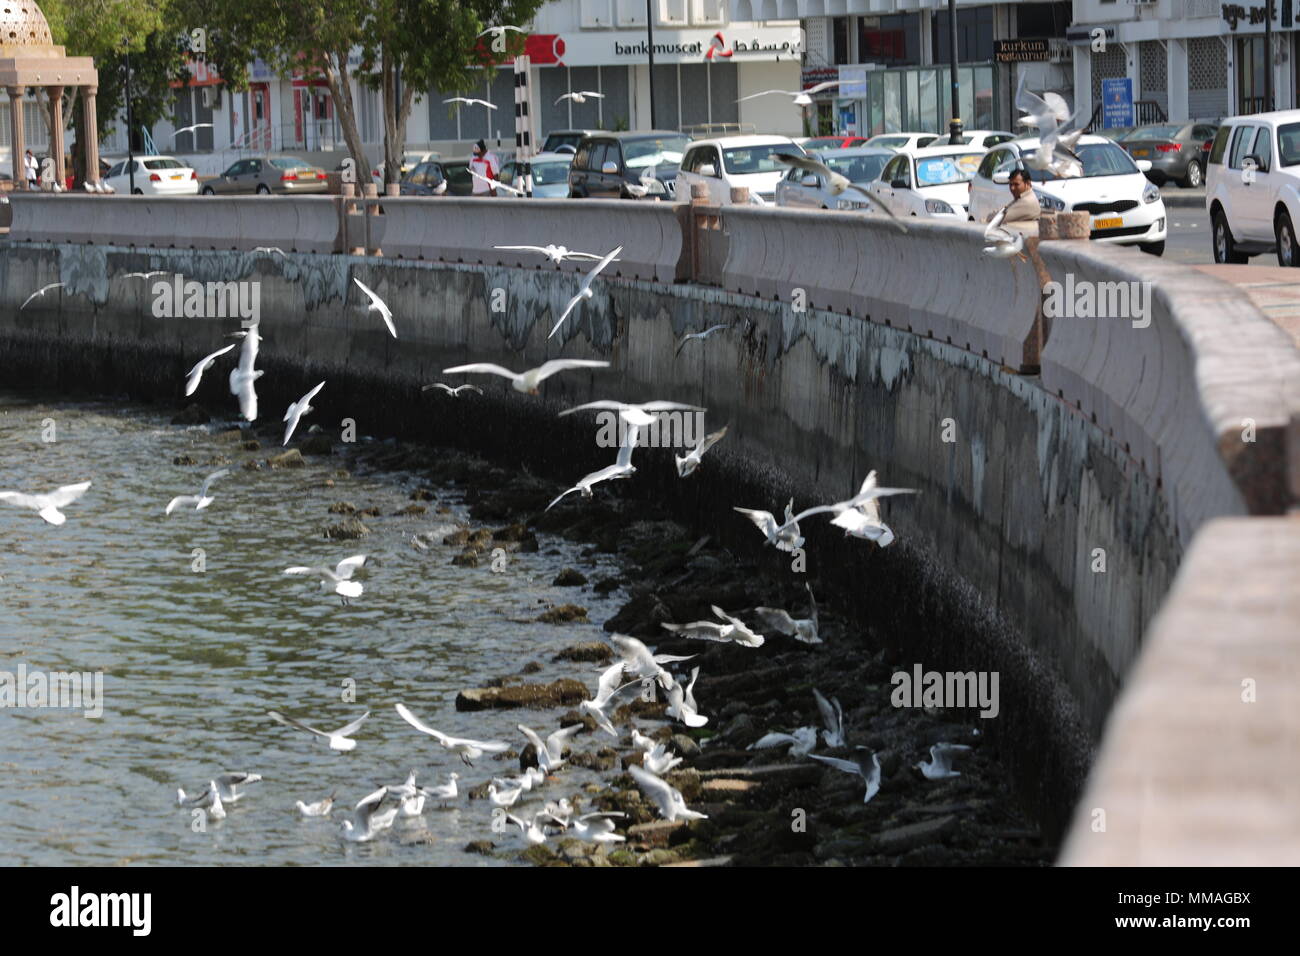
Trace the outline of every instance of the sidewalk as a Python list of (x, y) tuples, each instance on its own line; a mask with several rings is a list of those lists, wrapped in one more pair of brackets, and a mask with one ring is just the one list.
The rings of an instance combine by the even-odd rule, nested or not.
[(1247, 265), (1198, 265), (1193, 267), (1217, 278), (1230, 282), (1243, 290), (1262, 313), (1291, 335), (1300, 349), (1300, 282), (1300, 270), (1271, 266)]

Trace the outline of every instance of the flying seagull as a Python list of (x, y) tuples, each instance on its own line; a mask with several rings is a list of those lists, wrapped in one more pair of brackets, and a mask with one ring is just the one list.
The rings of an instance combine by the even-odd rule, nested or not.
[(595, 484), (604, 481), (630, 477), (637, 469), (629, 463), (636, 443), (640, 427), (633, 426), (628, 432), (619, 448), (616, 463), (584, 476), (575, 485), (562, 493), (549, 503), (544, 511), (548, 511), (568, 495), (576, 491), (589, 499), (593, 494), (592, 489)]
[(774, 153), (773, 158), (782, 163), (816, 174), (822, 178), (830, 194), (838, 196), (850, 189), (864, 197), (876, 208), (890, 218), (900, 231), (907, 232), (907, 227), (895, 214), (876, 197), (862, 187), (853, 183), (845, 176), (833, 170), (815, 158), (792, 153)]
[(679, 354), (686, 343), (694, 339), (703, 340), (717, 332), (729, 328), (727, 324), (716, 324), (703, 331), (686, 333), (679, 341), (675, 354)]
[(586, 91), (574, 91), (562, 95), (554, 102), (557, 105), (566, 99), (570, 99), (575, 103), (584, 103), (589, 98), (603, 98), (604, 94), (598, 92)]
[(945, 779), (950, 777), (961, 776), (959, 772), (952, 769), (952, 760), (959, 754), (968, 753), (973, 749), (969, 746), (943, 742), (933, 745), (930, 749), (930, 762), (920, 762), (915, 765), (927, 779), (934, 780)]
[(817, 605), (810, 586), (805, 582), (805, 587), (808, 591), (811, 609), (809, 619), (796, 619), (783, 609), (760, 607), (754, 609), (755, 613), (762, 621), (764, 628), (770, 628), (804, 643), (815, 644), (823, 643), (818, 632), (818, 622)]
[[(887, 547), (895, 538), (891, 529), (880, 520), (879, 501), (875, 499), (869, 499), (852, 508), (841, 512), (832, 519), (832, 524), (845, 529), (846, 535), (874, 541), (880, 547)], [(860, 489), (860, 494), (874, 488), (876, 483), (876, 471), (869, 472)]]
[(1016, 91), (1015, 106), (1027, 114), (1018, 122), (1036, 127), (1040, 135), (1040, 145), (1025, 161), (1030, 167), (1049, 172), (1059, 178), (1076, 178), (1082, 175), (1082, 160), (1073, 150), (1084, 130), (1080, 129), (1066, 135), (1062, 131), (1073, 122), (1066, 101), (1058, 94), (1048, 91), (1041, 98), (1026, 88), (1026, 75), (1022, 74)]
[(628, 770), (646, 796), (655, 804), (663, 818), (670, 821), (681, 819), (705, 819), (707, 815), (688, 808), (680, 792), (661, 778), (639, 766), (631, 765)]
[(463, 384), (456, 387), (452, 387), (443, 383), (434, 383), (434, 384), (423, 386), (421, 391), (426, 391), (436, 388), (441, 389), (449, 395), (453, 397), (460, 397), (460, 393), (467, 390), (482, 394), (482, 389), (472, 384)]
[(858, 494), (848, 500), (806, 509), (788, 520), (777, 533), (791, 527), (797, 527), (798, 522), (814, 514), (833, 513), (837, 515), (870, 501), (883, 497), (901, 494), (913, 494), (918, 493), (916, 489), (900, 488), (887, 488), (875, 486), (873, 481), (870, 488), (865, 481)]
[(37, 511), (40, 517), (52, 525), (63, 525), (67, 519), (61, 509), (81, 497), (91, 485), (91, 480), (77, 484), (59, 487), (51, 493), (31, 495), (17, 492), (0, 492), (0, 502), (5, 502)]
[(385, 803), (397, 798), (390, 798), (386, 786), (362, 799), (355, 807), (352, 820), (342, 820), (341, 837), (350, 842), (366, 842), (374, 838), (380, 832), (390, 826), (398, 810), (398, 806), (393, 806), (389, 809), (384, 809)]
[(706, 408), (669, 401), (655, 401), (639, 404), (623, 403), (610, 400), (598, 400), (560, 411), (559, 417), (585, 410), (616, 410), (620, 417), (630, 425), (641, 427), (649, 426), (653, 423), (657, 414), (677, 410), (685, 411), (706, 412)]
[(275, 253), (279, 254), (287, 259), (287, 253), (282, 249), (278, 247), (274, 247), (258, 246), (253, 249), (254, 252)]
[(370, 301), (367, 311), (378, 311), (393, 338), (397, 338), (396, 332), (391, 311), (385, 302), (371, 289), (354, 276), (353, 281), (365, 294)]
[(520, 373), (515, 373), (498, 365), (487, 363), (477, 363), (444, 369), (442, 374), (471, 373), (492, 374), (511, 379), (514, 390), (528, 394), (538, 394), (540, 383), (550, 376), (562, 371), (580, 368), (602, 368), (610, 366), (608, 362), (596, 360), (566, 359), (557, 359), (546, 362), (539, 367)]
[(699, 466), (703, 456), (710, 448), (724, 437), (727, 432), (727, 425), (721, 429), (709, 434), (694, 448), (685, 456), (674, 456), (679, 476), (683, 478), (693, 473)]
[(597, 691), (593, 699), (581, 701), (578, 706), (579, 711), (590, 715), (601, 729), (617, 738), (622, 737), (612, 723), (612, 716), (623, 703), (633, 698), (639, 693), (642, 682), (640, 678), (627, 682), (622, 681), (624, 664), (621, 660), (603, 671), (599, 679)]
[(147, 279), (154, 276), (169, 274), (163, 270), (152, 270), (154, 271), (142, 272), (133, 272), (122, 275), (122, 278), (136, 278)]
[(282, 446), (286, 446), (303, 416), (315, 409), (308, 403), (323, 387), (326, 382), (322, 381), (299, 400), (290, 404), (283, 419), (287, 424)]
[(575, 306), (583, 299), (589, 299), (593, 297), (592, 283), (596, 276), (617, 257), (624, 247), (619, 246), (609, 253), (583, 278), (578, 292), (568, 303), (563, 313), (548, 337), (553, 337)]
[(61, 282), (53, 282), (41, 288), (29, 296), (20, 307), (19, 311), (23, 310), (32, 300), (38, 297), (43, 297), (49, 291), (53, 289), (62, 287), (65, 284)]
[(339, 562), (335, 568), (295, 566), (284, 570), (283, 574), (302, 575), (316, 575), (320, 579), (322, 589), (331, 589), (341, 596), (343, 605), (347, 605), (349, 598), (359, 597), (363, 591), (363, 586), (358, 582), (350, 580), (353, 575), (364, 563), (366, 559), (365, 555), (354, 555)]
[(866, 785), (863, 804), (868, 802), (879, 792), (881, 777), (881, 767), (878, 757), (867, 748), (860, 746), (856, 748), (856, 758), (851, 760), (830, 757), (809, 753), (807, 756), (841, 771), (859, 775)]
[(222, 469), (208, 475), (205, 479), (198, 495), (176, 496), (166, 505), (165, 514), (170, 515), (175, 508), (183, 506), (193, 506), (196, 511), (208, 507), (214, 499), (209, 494), (209, 490), (214, 481), (229, 474), (228, 469)]
[(817, 732), (815, 727), (799, 727), (792, 733), (772, 732), (765, 735), (746, 748), (748, 750), (769, 748), (783, 746), (788, 746), (787, 755), (797, 757), (807, 756), (817, 743)]
[(740, 102), (771, 94), (781, 94), (793, 97), (793, 105), (808, 106), (812, 105), (812, 96), (816, 94), (840, 85), (840, 81), (826, 81), (802, 90), (793, 91), (774, 89), (751, 94), (740, 98), (735, 102)]
[(1006, 208), (999, 210), (988, 224), (984, 233), (984, 241), (989, 244), (983, 247), (984, 254), (997, 258), (1006, 258), (1017, 256), (1024, 260), (1023, 250), (1025, 238), (1023, 233), (1005, 228), (1002, 224), (1006, 214)]
[(714, 621), (698, 621), (685, 624), (662, 622), (660, 626), (666, 630), (686, 638), (726, 643), (734, 643), (750, 647), (762, 646), (765, 640), (764, 636), (755, 633), (738, 619), (731, 616), (717, 606), (711, 607), (716, 616), (729, 623), (721, 624)]
[(480, 105), (493, 110), (498, 109), (495, 105), (487, 101), (481, 99), (462, 97), (458, 96), (443, 100), (444, 103), (463, 103), (467, 105)]
[(666, 694), (668, 698), (668, 705), (665, 709), (665, 715), (676, 719), (690, 727), (700, 727), (708, 724), (708, 717), (700, 714), (690, 691), (693, 687), (698, 668), (692, 672), (692, 680), (689, 688), (683, 688), (680, 683), (670, 678), (670, 682), (666, 689)]
[(829, 701), (814, 687), (813, 693), (825, 727), (822, 732), (823, 739), (828, 747), (842, 747), (847, 746), (843, 723), (843, 711), (838, 698), (833, 698)]
[(733, 510), (746, 515), (765, 536), (768, 544), (772, 544), (780, 550), (791, 552), (803, 546), (804, 539), (800, 534), (798, 525), (794, 518), (791, 498), (785, 509), (785, 524), (778, 526), (774, 515), (766, 511), (734, 507)]
[(516, 26), (510, 25), (489, 26), (477, 36), (480, 37), (490, 34), (495, 38), (502, 38), (507, 31), (526, 33), (527, 31)]
[(213, 128), (213, 123), (198, 123), (175, 130), (173, 134), (174, 143), (181, 134), (203, 128)]
[(214, 779), (203, 792), (192, 798), (187, 797), (183, 789), (177, 790), (177, 802), (181, 805), (196, 805), (207, 799), (214, 791), (224, 802), (235, 803), (245, 795), (237, 788), (263, 780), (261, 774), (241, 772), (227, 772)]
[(492, 248), (501, 250), (534, 252), (543, 255), (558, 264), (567, 259), (580, 259), (597, 261), (601, 259), (600, 255), (572, 251), (562, 245), (558, 246), (551, 244), (544, 246), (522, 245), (497, 245)]
[(563, 750), (577, 732), (585, 726), (580, 723), (571, 725), (551, 734), (543, 741), (535, 731), (522, 724), (517, 725), (519, 729), (536, 749), (539, 768), (548, 773), (564, 765)]
[(259, 349), (260, 336), (256, 322), (246, 332), (243, 339), (238, 365), (231, 371), (229, 381), (231, 393), (238, 397), (242, 415), (248, 421), (256, 420), (258, 408), (255, 381), (263, 375), (263, 371), (254, 369)]
[(654, 164), (642, 170), (637, 183), (624, 182), (624, 187), (630, 195), (636, 198), (642, 198), (651, 193), (663, 193), (667, 190), (657, 176), (657, 169)]
[(470, 168), (471, 175), (490, 184), (493, 188), (500, 188), (519, 196), (527, 196), (525, 191), (514, 187), (503, 182), (483, 175)]
[(283, 715), (276, 711), (267, 711), (268, 715), (274, 720), (286, 726), (296, 728), (327, 739), (330, 749), (342, 752), (351, 751), (357, 746), (356, 741), (350, 738), (370, 716), (369, 710), (359, 718), (334, 731), (322, 731), (308, 725), (294, 718)]
[(443, 747), (459, 755), (466, 764), (472, 766), (472, 760), (485, 754), (493, 755), (509, 749), (509, 744), (501, 741), (481, 741), (465, 738), (457, 738), (442, 733), (426, 725), (416, 717), (402, 703), (397, 703), (395, 707), (398, 713), (406, 722), (419, 731), (432, 737)]

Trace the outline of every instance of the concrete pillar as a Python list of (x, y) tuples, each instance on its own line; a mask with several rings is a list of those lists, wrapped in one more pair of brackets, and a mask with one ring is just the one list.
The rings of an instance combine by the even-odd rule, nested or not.
[[(1092, 97), (1091, 70), (1091, 53), (1090, 46), (1086, 44), (1080, 45), (1075, 44), (1072, 51), (1073, 58), (1074, 101), (1077, 109), (1080, 105), (1087, 108), (1080, 113), (1081, 121), (1086, 124), (1089, 120), (1095, 107)], [(1008, 126), (1011, 130), (1017, 127)]]
[(23, 87), (8, 87), (11, 115), (11, 140), (13, 189), (27, 189), (27, 181), (24, 163), (26, 146), (23, 119), (23, 97), (25, 91)]
[(97, 87), (89, 86), (82, 89), (83, 121), (83, 131), (86, 167), (86, 180), (95, 184), (100, 181), (98, 139), (97, 141), (97, 113), (96, 109)]
[(1166, 45), (1168, 105), (1168, 117), (1171, 122), (1181, 122), (1190, 118), (1188, 91), (1189, 78), (1186, 39), (1178, 38), (1169, 38)]
[(65, 147), (65, 135), (62, 105), (63, 85), (45, 87), (50, 104), (51, 134), (50, 150), (54, 159), (55, 181), (61, 189), (66, 186)]

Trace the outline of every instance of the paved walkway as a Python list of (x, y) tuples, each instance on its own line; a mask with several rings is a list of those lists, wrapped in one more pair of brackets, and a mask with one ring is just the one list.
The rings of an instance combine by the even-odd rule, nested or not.
[(1300, 349), (1300, 269), (1253, 265), (1217, 265), (1198, 265), (1193, 267), (1215, 277), (1234, 284), (1245, 291), (1260, 310), (1291, 336)]

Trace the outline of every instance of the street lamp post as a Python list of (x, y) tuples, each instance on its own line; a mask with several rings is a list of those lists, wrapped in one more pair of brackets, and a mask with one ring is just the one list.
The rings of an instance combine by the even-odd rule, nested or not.
[(951, 100), (950, 145), (962, 145), (962, 122), (959, 116), (959, 94), (957, 36), (956, 0), (948, 0), (949, 37), (950, 47), (950, 92)]
[(129, 48), (125, 52), (126, 62), (125, 93), (128, 148), (128, 163), (129, 195), (135, 195), (134, 159), (131, 136), (133, 122), (131, 104)]
[(650, 117), (652, 129), (658, 129), (655, 106), (655, 95), (653, 81), (654, 70), (653, 33), (653, 24), (651, 6), (651, 0), (646, 0), (647, 35), (648, 65)]

